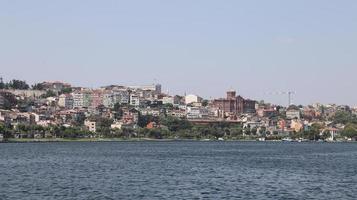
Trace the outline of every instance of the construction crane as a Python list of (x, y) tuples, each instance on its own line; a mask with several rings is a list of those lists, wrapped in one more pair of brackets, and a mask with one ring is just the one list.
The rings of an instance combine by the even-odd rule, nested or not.
[(293, 98), (296, 93), (295, 91), (282, 91), (278, 92), (269, 92), (265, 94), (272, 95), (287, 95), (288, 97), (288, 106), (292, 105), (293, 103)]

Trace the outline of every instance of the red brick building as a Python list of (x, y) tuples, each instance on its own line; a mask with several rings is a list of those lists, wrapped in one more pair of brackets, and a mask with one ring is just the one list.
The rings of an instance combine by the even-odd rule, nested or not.
[(240, 96), (236, 96), (236, 92), (234, 91), (228, 91), (227, 93), (227, 97), (225, 98), (217, 99), (213, 101), (214, 106), (220, 110), (226, 113), (235, 113), (233, 114), (243, 113), (243, 111), (244, 99)]
[(242, 97), (240, 96), (236, 96), (236, 92), (234, 91), (229, 91), (227, 92), (227, 96), (226, 98), (216, 99), (213, 101), (213, 104), (216, 108), (225, 113), (230, 113), (236, 115), (242, 113), (254, 113), (255, 111), (255, 105), (256, 101), (250, 100), (246, 100)]
[(256, 113), (256, 107), (255, 109), (256, 102), (255, 100), (245, 99), (244, 98), (243, 105), (243, 112), (246, 113)]

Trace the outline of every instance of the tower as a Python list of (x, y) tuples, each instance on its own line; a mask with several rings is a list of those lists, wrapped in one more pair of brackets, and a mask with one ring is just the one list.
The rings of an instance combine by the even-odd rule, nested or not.
[(231, 100), (236, 98), (236, 92), (237, 91), (231, 90), (227, 92), (227, 99)]

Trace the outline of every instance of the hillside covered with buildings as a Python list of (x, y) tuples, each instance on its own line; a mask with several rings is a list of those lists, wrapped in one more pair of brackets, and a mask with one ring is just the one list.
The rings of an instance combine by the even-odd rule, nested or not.
[(357, 109), (346, 106), (317, 104), (304, 106), (291, 105), (286, 107), (249, 99), (241, 96), (233, 90), (227, 91), (225, 97), (211, 100), (205, 99), (196, 94), (191, 94), (183, 96), (164, 94), (160, 84), (137, 86), (110, 85), (94, 89), (74, 86), (68, 83), (58, 82), (43, 82), (29, 86), (25, 81), (13, 80), (5, 83), (2, 79), (0, 85), (0, 140), (14, 139), (69, 138), (151, 138), (160, 139), (164, 138), (173, 139), (256, 139), (261, 138), (273, 140), (277, 139), (288, 138), (299, 140), (351, 140), (357, 137)]

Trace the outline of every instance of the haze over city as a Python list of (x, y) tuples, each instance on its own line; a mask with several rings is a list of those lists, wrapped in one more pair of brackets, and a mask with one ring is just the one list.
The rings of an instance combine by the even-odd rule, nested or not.
[(0, 200), (13, 199), (170, 199), (238, 199), (251, 200), (306, 199), (322, 200), (331, 199), (356, 200), (357, 170), (357, 0), (45, 0), (0, 0)]
[(296, 1), (273, 0), (269, 1), (181, 1), (41, 1), (0, 1), (0, 74), (5, 80), (14, 78), (26, 80), (33, 83), (49, 80), (61, 80), (80, 86), (97, 87), (110, 84), (132, 85), (158, 82), (163, 85), (163, 90), (175, 94), (193, 93), (207, 98), (224, 96), (226, 90), (233, 88), (244, 97), (281, 104), (287, 104), (287, 95), (272, 95), (267, 93), (282, 91), (295, 91), (294, 104), (308, 104), (317, 102), (356, 105), (357, 97), (354, 87), (357, 83), (357, 39), (357, 2), (352, 0), (332, 1), (317, 0), (313, 1), (304, 0)]

